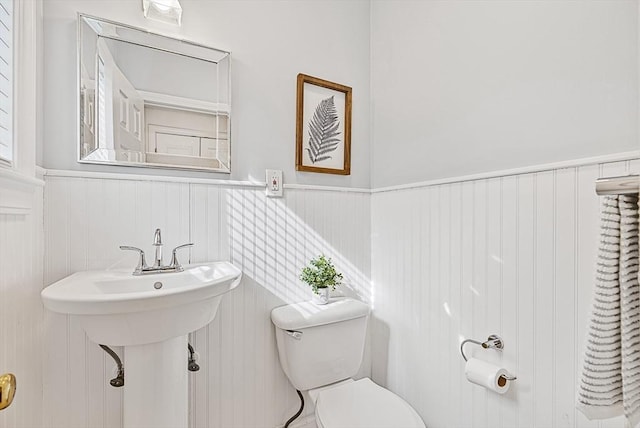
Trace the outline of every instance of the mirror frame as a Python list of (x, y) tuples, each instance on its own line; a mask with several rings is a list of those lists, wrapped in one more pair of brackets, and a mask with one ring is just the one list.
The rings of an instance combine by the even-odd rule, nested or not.
[[(214, 173), (231, 174), (232, 168), (231, 144), (232, 138), (231, 120), (232, 112), (231, 52), (182, 38), (157, 32), (85, 13), (77, 12), (77, 19), (76, 74), (77, 72), (76, 87), (76, 158), (78, 163), (111, 166), (176, 170)], [(174, 165), (151, 163), (142, 163), (130, 162), (85, 160), (81, 158), (82, 130), (81, 106), (82, 100), (82, 26), (84, 18), (95, 20), (132, 30), (138, 31), (147, 35), (158, 37), (197, 48), (212, 50), (225, 55), (229, 62), (227, 82), (229, 103), (227, 132), (229, 144), (228, 169), (207, 168), (194, 166)], [(179, 52), (169, 49), (162, 49), (168, 52), (210, 62), (211, 60), (194, 54)], [(139, 44), (123, 38), (121, 41), (134, 44)]]

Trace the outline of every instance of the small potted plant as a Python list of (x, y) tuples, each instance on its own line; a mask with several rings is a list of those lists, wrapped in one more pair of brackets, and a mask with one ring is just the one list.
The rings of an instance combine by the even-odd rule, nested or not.
[(300, 277), (301, 280), (311, 286), (314, 293), (314, 302), (318, 304), (327, 304), (329, 300), (329, 290), (334, 290), (336, 286), (340, 285), (343, 278), (342, 273), (337, 272), (330, 258), (321, 255), (309, 261), (309, 265), (303, 268)]

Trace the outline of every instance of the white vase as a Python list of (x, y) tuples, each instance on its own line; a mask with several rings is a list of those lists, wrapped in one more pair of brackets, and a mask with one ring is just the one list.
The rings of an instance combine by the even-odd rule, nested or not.
[(317, 288), (317, 292), (313, 294), (313, 301), (315, 304), (322, 305), (327, 304), (329, 301), (329, 294), (330, 290), (328, 286), (323, 288)]

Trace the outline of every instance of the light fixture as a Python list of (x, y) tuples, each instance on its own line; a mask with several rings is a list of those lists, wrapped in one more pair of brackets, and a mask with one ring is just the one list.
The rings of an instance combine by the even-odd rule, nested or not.
[(149, 19), (152, 19), (181, 26), (182, 8), (178, 0), (142, 0), (144, 16)]

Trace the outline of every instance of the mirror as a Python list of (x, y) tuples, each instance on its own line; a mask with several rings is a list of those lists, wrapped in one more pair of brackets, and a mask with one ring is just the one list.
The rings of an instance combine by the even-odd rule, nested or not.
[(230, 53), (213, 48), (148, 32), (144, 30), (86, 15), (80, 14), (78, 18), (79, 30), (79, 162), (143, 167), (170, 168), (230, 172)]

